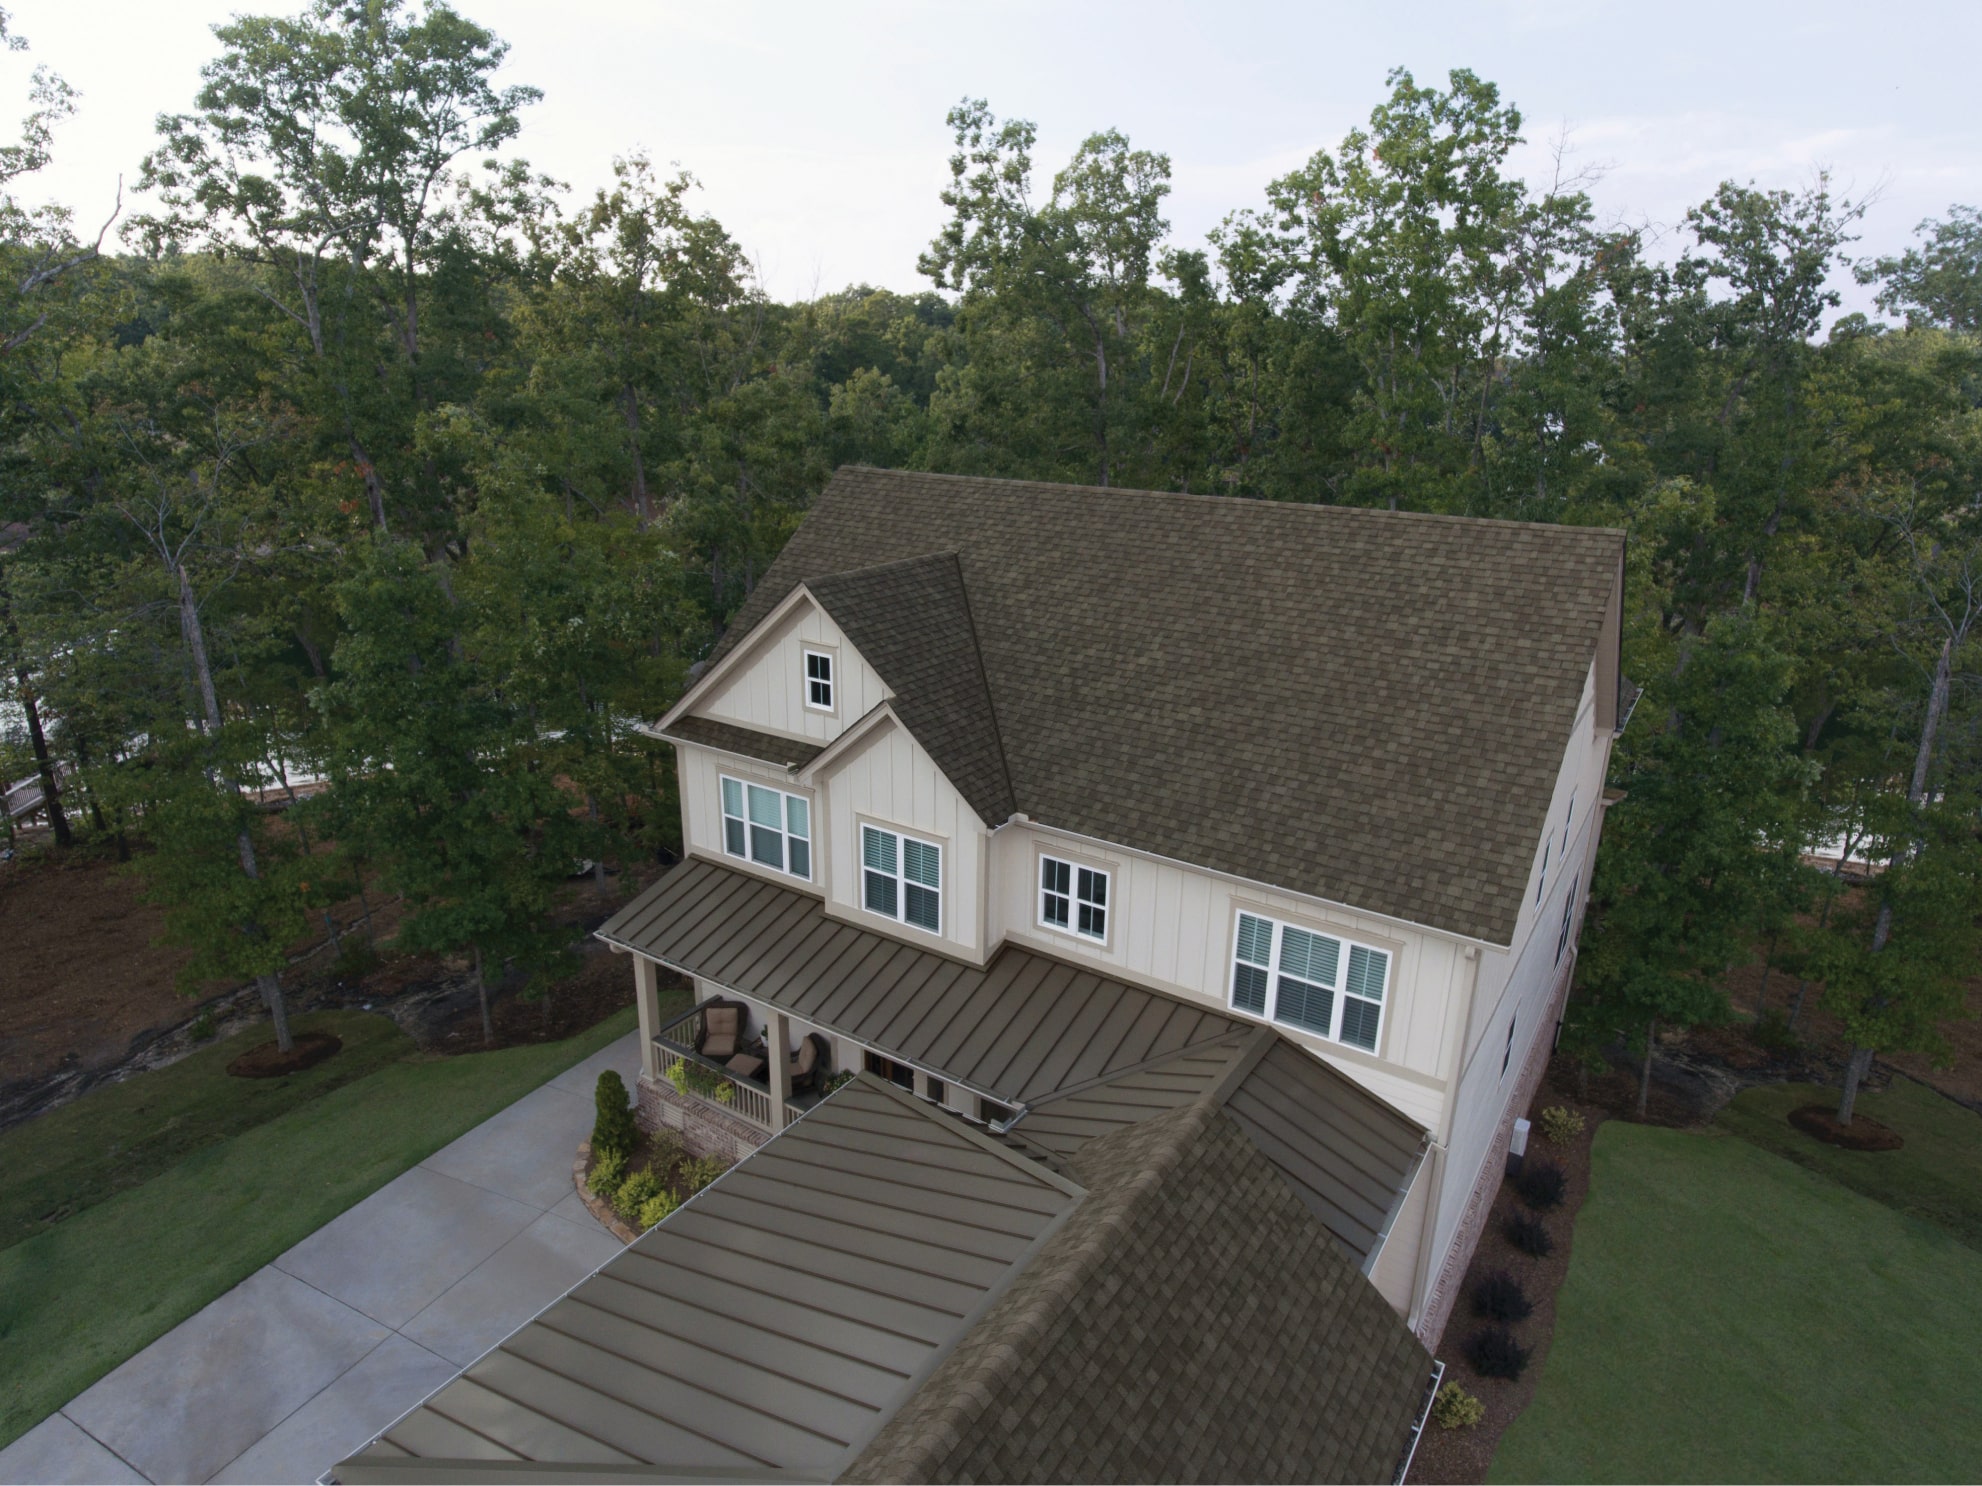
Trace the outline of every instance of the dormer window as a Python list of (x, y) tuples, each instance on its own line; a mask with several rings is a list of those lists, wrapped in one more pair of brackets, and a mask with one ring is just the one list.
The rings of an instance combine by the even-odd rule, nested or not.
[(725, 850), (728, 854), (810, 881), (809, 801), (802, 797), (723, 775), (720, 780)]
[(808, 709), (829, 712), (835, 710), (833, 656), (825, 651), (806, 649), (803, 653), (805, 673), (805, 704)]
[(863, 904), (868, 911), (935, 933), (941, 933), (941, 850), (940, 846), (891, 831), (862, 825)]

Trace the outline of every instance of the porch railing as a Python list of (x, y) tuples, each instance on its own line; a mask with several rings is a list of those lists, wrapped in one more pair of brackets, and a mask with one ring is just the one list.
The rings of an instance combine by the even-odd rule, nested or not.
[[(702, 1003), (658, 1029), (654, 1037), (656, 1073), (684, 1096), (740, 1118), (765, 1131), (775, 1133), (769, 1087), (736, 1075), (723, 1065), (694, 1051), (703, 1031), (703, 1014), (707, 1003)], [(786, 1101), (783, 1124), (790, 1125), (818, 1100), (816, 1094), (807, 1093)]]

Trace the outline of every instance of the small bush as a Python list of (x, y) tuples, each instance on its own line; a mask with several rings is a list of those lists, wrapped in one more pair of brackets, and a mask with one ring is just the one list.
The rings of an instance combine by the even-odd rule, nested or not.
[(1467, 1428), (1478, 1424), (1485, 1417), (1485, 1405), (1480, 1399), (1469, 1393), (1456, 1382), (1447, 1382), (1438, 1391), (1432, 1407), (1432, 1418), (1436, 1424), (1445, 1429)]
[(1544, 1221), (1530, 1213), (1518, 1213), (1509, 1218), (1504, 1229), (1505, 1236), (1518, 1250), (1538, 1258), (1547, 1257), (1553, 1251), (1553, 1240)]
[(626, 1156), (621, 1152), (609, 1152), (597, 1158), (587, 1180), (587, 1188), (594, 1196), (605, 1196), (616, 1191), (625, 1178)]
[(1481, 1277), (1475, 1284), (1470, 1295), (1475, 1314), (1490, 1320), (1506, 1323), (1519, 1322), (1532, 1314), (1533, 1306), (1519, 1282), (1508, 1271), (1496, 1270)]
[(666, 1190), (659, 1179), (650, 1171), (642, 1170), (625, 1179), (612, 1198), (612, 1206), (615, 1213), (623, 1221), (631, 1224), (637, 1221), (644, 1206)]
[(1582, 1115), (1564, 1106), (1553, 1106), (1541, 1112), (1538, 1123), (1542, 1137), (1549, 1144), (1558, 1147), (1566, 1147), (1584, 1132), (1587, 1123)]
[(1505, 1326), (1490, 1326), (1477, 1331), (1465, 1342), (1462, 1350), (1473, 1369), (1482, 1377), (1517, 1380), (1525, 1369), (1532, 1350), (1519, 1346), (1511, 1332)]
[(723, 1174), (729, 1165), (718, 1157), (709, 1156), (685, 1162), (682, 1169), (682, 1181), (689, 1195), (699, 1192)]
[(210, 1011), (202, 1011), (187, 1028), (190, 1036), (194, 1042), (204, 1042), (212, 1040), (217, 1034), (217, 1029)]
[(638, 1227), (643, 1231), (653, 1227), (680, 1207), (680, 1200), (672, 1191), (664, 1189), (641, 1204), (638, 1214)]
[(630, 1098), (621, 1076), (614, 1070), (605, 1070), (599, 1074), (595, 1089), (595, 1121), (591, 1138), (592, 1151), (599, 1156), (616, 1153), (623, 1156), (632, 1150), (638, 1138)]
[(1537, 1211), (1548, 1211), (1560, 1206), (1567, 1194), (1567, 1178), (1561, 1167), (1547, 1160), (1531, 1159), (1525, 1162), (1515, 1184), (1518, 1194), (1527, 1206)]

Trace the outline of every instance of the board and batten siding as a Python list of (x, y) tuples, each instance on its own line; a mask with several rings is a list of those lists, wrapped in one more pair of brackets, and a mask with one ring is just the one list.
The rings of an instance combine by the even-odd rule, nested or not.
[[(693, 708), (695, 714), (760, 731), (823, 743), (831, 741), (890, 695), (884, 683), (822, 609), (802, 596), (791, 612), (762, 635), (751, 638), (721, 680)], [(835, 658), (835, 707), (831, 714), (805, 706), (803, 651), (808, 647), (825, 650)]]
[[(817, 792), (800, 785), (780, 767), (690, 744), (674, 742), (686, 851), (719, 862), (732, 869), (752, 873), (796, 890), (823, 894), (821, 812)], [(753, 861), (725, 854), (720, 797), (720, 778), (725, 775), (807, 798), (812, 832), (813, 880), (809, 882), (762, 866)]]
[[(830, 909), (856, 925), (983, 964), (987, 948), (984, 930), (984, 869), (986, 828), (970, 806), (905, 727), (886, 719), (824, 766), (818, 779), (825, 819), (826, 893)], [(937, 843), (942, 849), (941, 938), (868, 912), (861, 906), (860, 825), (886, 826)]]
[[(1415, 1120), (1435, 1129), (1444, 1111), (1444, 1077), (1463, 1023), (1463, 994), (1470, 981), (1461, 942), (1310, 898), (1270, 889), (1118, 847), (1060, 835), (1036, 824), (1011, 824), (991, 835), (990, 941), (1011, 939), (1056, 957), (1086, 963), (1230, 1011), (1229, 987), (1237, 915), (1242, 909), (1365, 943), (1393, 955), (1382, 1026), (1375, 1056), (1282, 1026), (1287, 1033)], [(1039, 923), (1039, 858), (1044, 854), (1111, 873), (1108, 936), (1104, 944)]]

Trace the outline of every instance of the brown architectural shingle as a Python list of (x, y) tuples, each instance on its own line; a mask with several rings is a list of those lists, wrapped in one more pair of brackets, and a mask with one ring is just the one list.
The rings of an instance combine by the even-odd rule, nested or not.
[[(717, 657), (802, 582), (842, 589), (836, 621), (900, 636), (884, 608), (916, 586), (920, 603), (968, 613), (988, 699), (945, 702), (946, 726), (973, 729), (988, 709), (996, 732), (938, 745), (987, 780), (995, 748), (1017, 809), (1053, 826), (1499, 944), (1511, 941), (1561, 757), (1621, 567), (1621, 532), (852, 468), (836, 475), (735, 621)], [(938, 593), (938, 561), (953, 554), (963, 599)], [(915, 576), (886, 583), (859, 572), (912, 559)], [(975, 782), (970, 792), (994, 813), (1003, 806), (995, 788)], [(850, 602), (856, 583), (870, 584), (878, 608)], [(950, 618), (945, 653), (962, 649), (962, 624)]]
[(1416, 1339), (1225, 1113), (1203, 1099), (1128, 1126), (1090, 1143), (1070, 1165), (1087, 1194), (1030, 1265), (840, 1478), (863, 1482), (1382, 1481), (1393, 1479), (1428, 1378), (1429, 1359)]
[(808, 764), (823, 752), (823, 745), (805, 743), (700, 716), (687, 715), (675, 720), (666, 730), (667, 736), (789, 768), (798, 768)]

